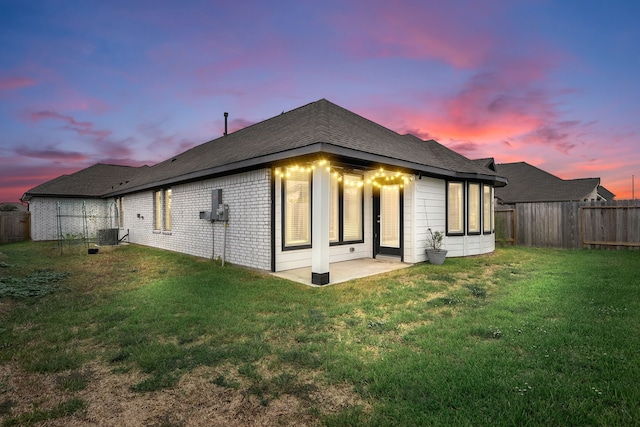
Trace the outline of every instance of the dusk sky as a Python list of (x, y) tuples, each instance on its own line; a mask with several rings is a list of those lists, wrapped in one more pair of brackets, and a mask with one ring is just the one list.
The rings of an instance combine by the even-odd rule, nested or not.
[(324, 98), (400, 133), (412, 133), (424, 139), (431, 138), (472, 159), (492, 157), (499, 163), (525, 161), (565, 179), (596, 177), (620, 199), (631, 198), (632, 174), (636, 179), (636, 198), (640, 193), (640, 1), (556, 0), (324, 1), (50, 1), (0, 0), (0, 201), (17, 202), (25, 191), (60, 175), (69, 174), (99, 162), (126, 165), (152, 165), (186, 149), (223, 135), (223, 112), (228, 111), (231, 131)]

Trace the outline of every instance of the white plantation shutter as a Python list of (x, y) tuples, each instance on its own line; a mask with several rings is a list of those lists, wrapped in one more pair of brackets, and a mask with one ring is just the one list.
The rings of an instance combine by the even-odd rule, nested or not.
[(164, 198), (165, 218), (164, 225), (165, 225), (164, 229), (168, 231), (172, 229), (172, 189), (167, 189), (164, 194)]
[(480, 196), (480, 192), (481, 188), (479, 183), (470, 183), (469, 186), (468, 207), (469, 213), (468, 225), (470, 233), (479, 233), (481, 225), (480, 224), (481, 215)]
[(385, 185), (380, 188), (380, 244), (385, 247), (400, 248), (399, 215), (399, 185)]
[(343, 179), (344, 183), (343, 198), (343, 241), (355, 241), (362, 240), (362, 216), (362, 200), (363, 188), (360, 184), (362, 183), (362, 177), (357, 175), (351, 175), (345, 174)]
[(154, 230), (160, 230), (162, 226), (161, 222), (162, 214), (162, 191), (154, 191)]
[(119, 226), (120, 228), (124, 228), (124, 196), (123, 196), (118, 199), (118, 210), (119, 222)]
[(448, 212), (448, 233), (464, 233), (463, 223), (464, 217), (463, 183), (459, 182), (448, 182), (448, 204), (447, 208)]
[(311, 231), (310, 186), (309, 173), (302, 171), (294, 171), (289, 173), (284, 182), (285, 186), (285, 246), (293, 246), (306, 245), (311, 243)]
[(492, 224), (491, 219), (492, 217), (491, 208), (493, 204), (493, 200), (491, 192), (492, 188), (488, 185), (484, 185), (483, 188), (483, 231), (486, 233), (490, 233), (492, 229), (491, 224)]
[(332, 174), (330, 180), (330, 192), (329, 223), (329, 242), (337, 242), (339, 239), (339, 184), (338, 177)]

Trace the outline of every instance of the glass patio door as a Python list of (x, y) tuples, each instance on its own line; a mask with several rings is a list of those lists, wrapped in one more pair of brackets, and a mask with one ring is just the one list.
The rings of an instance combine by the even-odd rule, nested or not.
[(393, 184), (374, 188), (373, 207), (374, 219), (374, 258), (377, 254), (396, 255), (402, 255), (402, 190), (398, 184)]

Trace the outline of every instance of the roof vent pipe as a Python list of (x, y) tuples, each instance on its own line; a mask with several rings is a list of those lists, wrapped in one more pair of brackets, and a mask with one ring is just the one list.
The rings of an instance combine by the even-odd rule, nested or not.
[(224, 112), (224, 136), (227, 136), (228, 132), (227, 131), (227, 121), (229, 113), (228, 112)]

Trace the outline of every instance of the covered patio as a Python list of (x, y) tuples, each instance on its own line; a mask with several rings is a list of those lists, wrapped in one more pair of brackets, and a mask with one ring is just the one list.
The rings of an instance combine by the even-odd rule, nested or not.
[[(344, 282), (351, 280), (375, 275), (409, 267), (411, 264), (401, 262), (399, 257), (387, 256), (379, 256), (375, 258), (364, 258), (353, 260), (338, 262), (329, 264), (329, 268), (331, 276), (331, 285)], [(305, 267), (296, 269), (289, 270), (271, 273), (272, 275), (311, 286), (318, 287), (322, 287), (311, 283), (311, 267)]]

